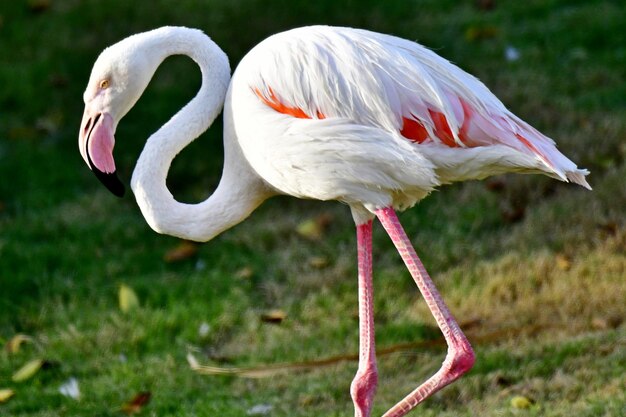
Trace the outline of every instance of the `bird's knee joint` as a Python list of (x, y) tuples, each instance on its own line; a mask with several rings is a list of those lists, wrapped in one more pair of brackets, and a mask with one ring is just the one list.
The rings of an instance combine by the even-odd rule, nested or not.
[(352, 382), (350, 391), (353, 399), (356, 404), (370, 403), (375, 393), (378, 381), (378, 374), (376, 369), (372, 370), (364, 371), (358, 371), (353, 381)]
[(467, 345), (460, 349), (450, 352), (445, 360), (444, 365), (451, 376), (455, 379), (466, 373), (473, 367), (476, 358), (471, 346)]

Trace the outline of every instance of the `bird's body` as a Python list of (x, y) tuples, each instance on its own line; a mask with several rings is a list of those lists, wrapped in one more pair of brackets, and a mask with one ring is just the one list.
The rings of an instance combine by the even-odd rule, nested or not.
[[(401, 416), (433, 392), (450, 383), (472, 366), (474, 358), (471, 348), (442, 301), (398, 223), (394, 210), (409, 208), (441, 184), (484, 177), (505, 172), (540, 173), (589, 187), (584, 178), (588, 171), (580, 169), (556, 149), (554, 142), (511, 113), (480, 81), (424, 47), (403, 39), (363, 30), (317, 26), (297, 29), (271, 36), (245, 55), (229, 82), (229, 63), (221, 50), (200, 31), (183, 28), (164, 28), (132, 36), (105, 50), (96, 63), (85, 95), (86, 109), (78, 145), (87, 163), (116, 193), (120, 191), (118, 184), (109, 182), (115, 168), (112, 156), (116, 123), (135, 103), (159, 64), (170, 54), (187, 54), (200, 65), (203, 81), (198, 95), (148, 140), (133, 175), (132, 186), (145, 218), (155, 230), (188, 239), (206, 241), (247, 217), (264, 200), (277, 193), (303, 198), (342, 201), (350, 206), (358, 229), (361, 330), (361, 361), (352, 389), (357, 416), (369, 415), (376, 377), (371, 306), (371, 219), (378, 217), (394, 241), (448, 341), (450, 351), (441, 371), (390, 410), (385, 416)], [(177, 153), (209, 127), (224, 103), (224, 171), (219, 186), (206, 201), (193, 205), (176, 202), (164, 183), (171, 162)]]
[(473, 179), (510, 171), (544, 173), (560, 179), (581, 180), (585, 174), (558, 151), (552, 141), (515, 116), (478, 80), (429, 50), (413, 42), (387, 35), (361, 30), (320, 26), (300, 28), (274, 35), (257, 46), (242, 60), (235, 72), (225, 106), (232, 114), (236, 137), (247, 160), (258, 174), (279, 192), (303, 198), (344, 201), (360, 212), (369, 212), (374, 207), (392, 206), (398, 209), (410, 207), (442, 183)]

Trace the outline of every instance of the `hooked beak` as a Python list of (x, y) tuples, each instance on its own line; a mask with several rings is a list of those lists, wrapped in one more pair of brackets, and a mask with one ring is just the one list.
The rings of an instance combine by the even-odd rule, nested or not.
[(86, 108), (82, 119), (79, 137), (79, 149), (82, 156), (89, 167), (100, 181), (116, 196), (123, 197), (125, 190), (124, 186), (117, 176), (113, 154), (113, 150), (115, 141), (114, 134), (115, 128), (112, 116), (108, 113), (95, 113)]

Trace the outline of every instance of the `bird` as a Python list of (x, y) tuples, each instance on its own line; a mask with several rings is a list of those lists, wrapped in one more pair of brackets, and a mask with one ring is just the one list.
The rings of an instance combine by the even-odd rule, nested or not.
[[(130, 36), (104, 49), (95, 61), (84, 95), (85, 108), (79, 134), (79, 150), (88, 166), (112, 193), (122, 197), (125, 187), (117, 175), (113, 152), (117, 125), (142, 94), (159, 65), (170, 55), (187, 55), (198, 65), (203, 78), (197, 95), (148, 138), (133, 170), (131, 187), (144, 218), (154, 231), (204, 243), (247, 218), (264, 200), (279, 194), (305, 199), (336, 200), (349, 206), (356, 227), (359, 322), (359, 363), (350, 387), (356, 417), (370, 417), (378, 379), (375, 348), (372, 273), (372, 227), (376, 218), (382, 224), (419, 289), (449, 347), (440, 369), (387, 411), (383, 417), (402, 417), (430, 396), (471, 370), (476, 354), (434, 284), (398, 220), (397, 212), (409, 209), (441, 185), (511, 172), (542, 174), (591, 189), (585, 178), (590, 172), (580, 168), (557, 149), (555, 142), (509, 111), (501, 101), (478, 79), (421, 44), (394, 36), (361, 29), (320, 25), (296, 28), (270, 36), (251, 49), (231, 74), (228, 57), (204, 31), (185, 27), (162, 27)], [(221, 179), (212, 194), (204, 201), (191, 205), (176, 201), (166, 186), (167, 172), (175, 156), (213, 123), (223, 109), (224, 164)]]

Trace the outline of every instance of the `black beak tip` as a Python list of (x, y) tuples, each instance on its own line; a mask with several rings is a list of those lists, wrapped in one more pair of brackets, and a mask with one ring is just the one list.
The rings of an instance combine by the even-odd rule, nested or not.
[(125, 192), (125, 188), (123, 184), (120, 180), (115, 172), (111, 173), (105, 173), (98, 170), (94, 166), (92, 170), (96, 176), (107, 188), (111, 192), (116, 196), (120, 198), (124, 196)]

